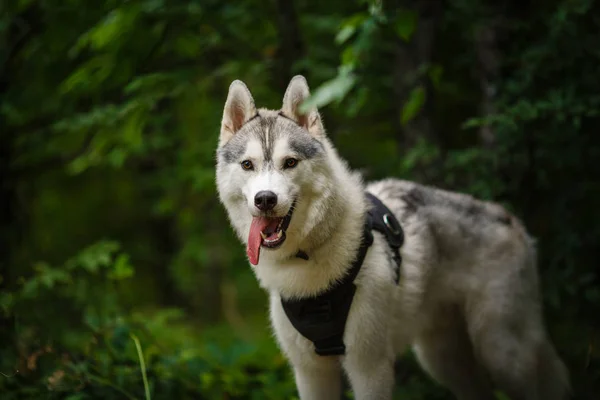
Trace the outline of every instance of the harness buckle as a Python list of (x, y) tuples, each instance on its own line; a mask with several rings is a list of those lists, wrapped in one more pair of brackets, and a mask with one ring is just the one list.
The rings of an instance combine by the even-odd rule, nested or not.
[(389, 213), (385, 213), (382, 218), (385, 225), (390, 231), (392, 233), (395, 235), (400, 235), (401, 231), (402, 232), (401, 228), (396, 219), (392, 217)]

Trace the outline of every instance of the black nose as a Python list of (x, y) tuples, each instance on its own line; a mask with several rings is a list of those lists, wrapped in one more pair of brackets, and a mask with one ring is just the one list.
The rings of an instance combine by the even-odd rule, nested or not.
[(256, 207), (261, 210), (264, 211), (272, 210), (276, 205), (277, 203), (277, 195), (271, 191), (259, 191), (255, 196), (254, 202)]

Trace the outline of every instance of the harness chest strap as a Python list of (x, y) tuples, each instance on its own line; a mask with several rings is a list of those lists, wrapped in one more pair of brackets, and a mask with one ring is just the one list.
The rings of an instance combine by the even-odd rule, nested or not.
[[(384, 234), (392, 252), (395, 263), (395, 283), (399, 282), (401, 259), (399, 250), (405, 239), (400, 225), (392, 213), (380, 200), (370, 193), (365, 194), (372, 204), (365, 219), (362, 238), (358, 253), (347, 274), (331, 288), (315, 297), (296, 299), (281, 300), (284, 311), (292, 324), (298, 332), (314, 343), (316, 353), (321, 356), (334, 355), (341, 355), (345, 353), (345, 346), (343, 340), (345, 326), (356, 288), (354, 281), (360, 270), (369, 248), (373, 242), (372, 230), (376, 230)], [(299, 252), (298, 258), (309, 259), (305, 252)]]

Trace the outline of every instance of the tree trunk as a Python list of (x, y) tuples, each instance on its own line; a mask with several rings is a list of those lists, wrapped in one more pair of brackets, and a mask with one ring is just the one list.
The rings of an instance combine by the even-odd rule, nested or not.
[[(476, 32), (474, 41), (478, 62), (478, 74), (481, 91), (481, 104), (480, 115), (483, 119), (496, 113), (496, 81), (498, 77), (500, 57), (497, 45), (497, 18), (479, 26)], [(483, 146), (487, 148), (493, 148), (495, 141), (495, 135), (488, 123), (480, 127), (479, 134), (480, 140)]]
[[(293, 0), (277, 0), (277, 25), (280, 39), (279, 46), (276, 56), (276, 81), (281, 91), (286, 89), (290, 79), (295, 74), (293, 70), (293, 64), (300, 59), (304, 57), (305, 49), (300, 33), (297, 15)], [(302, 71), (297, 71), (297, 73), (302, 73)]]
[[(12, 263), (12, 251), (19, 237), (19, 224), (15, 223), (17, 212), (16, 208), (17, 204), (16, 187), (14, 176), (11, 175), (12, 147), (13, 136), (8, 133), (6, 125), (0, 119), (0, 198), (2, 201), (0, 204), (0, 293), (10, 289), (13, 279), (10, 267)], [(0, 340), (6, 341), (10, 338), (3, 336), (12, 330), (14, 319), (4, 317), (3, 313), (0, 313)], [(5, 80), (0, 77), (0, 94), (5, 90), (7, 85)]]
[[(394, 115), (395, 127), (397, 132), (399, 151), (403, 152), (408, 148), (414, 146), (421, 137), (433, 142), (437, 142), (437, 136), (432, 121), (432, 99), (433, 93), (431, 84), (426, 76), (420, 76), (419, 67), (430, 65), (433, 51), (437, 25), (441, 16), (442, 4), (440, 0), (419, 0), (408, 8), (418, 14), (417, 26), (408, 44), (401, 39), (397, 40), (395, 56), (395, 69), (393, 77), (394, 93), (394, 104), (398, 104), (399, 109), (395, 110), (396, 115)], [(414, 118), (404, 125), (400, 121), (401, 111), (408, 99), (413, 89), (420, 86), (425, 90), (425, 101), (422, 108)]]
[[(11, 132), (7, 122), (0, 117), (0, 253), (0, 292), (13, 289), (15, 274), (11, 269), (14, 259), (14, 251), (20, 240), (24, 223), (21, 219), (21, 214), (18, 209), (18, 177), (13, 168), (13, 162), (15, 155), (14, 143), (17, 136), (15, 132)], [(16, 59), (15, 55), (19, 53), (30, 37), (30, 31), (25, 28), (23, 23), (17, 24), (19, 16), (14, 16), (0, 36), (0, 82), (0, 104), (4, 102), (5, 94), (9, 91), (11, 71), (19, 66), (14, 65)], [(0, 312), (0, 339), (8, 343), (13, 341), (14, 318), (5, 316)], [(5, 11), (0, 3), (0, 13)]]

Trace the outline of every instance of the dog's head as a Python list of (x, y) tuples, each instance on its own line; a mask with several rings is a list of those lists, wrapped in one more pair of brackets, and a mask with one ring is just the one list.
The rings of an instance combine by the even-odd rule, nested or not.
[(300, 111), (300, 106), (309, 95), (309, 88), (304, 77), (296, 76), (291, 81), (285, 93), (281, 111), (256, 109), (252, 95), (244, 83), (236, 80), (231, 84), (224, 109), (217, 154), (217, 183), (220, 198), (227, 209), (231, 221), (241, 239), (246, 243), (248, 258), (253, 265), (258, 264), (261, 249), (267, 250), (270, 258), (288, 257), (295, 252), (323, 217), (324, 204), (331, 190), (329, 177), (332, 172), (326, 156), (329, 147), (318, 111), (314, 109), (304, 113)]

